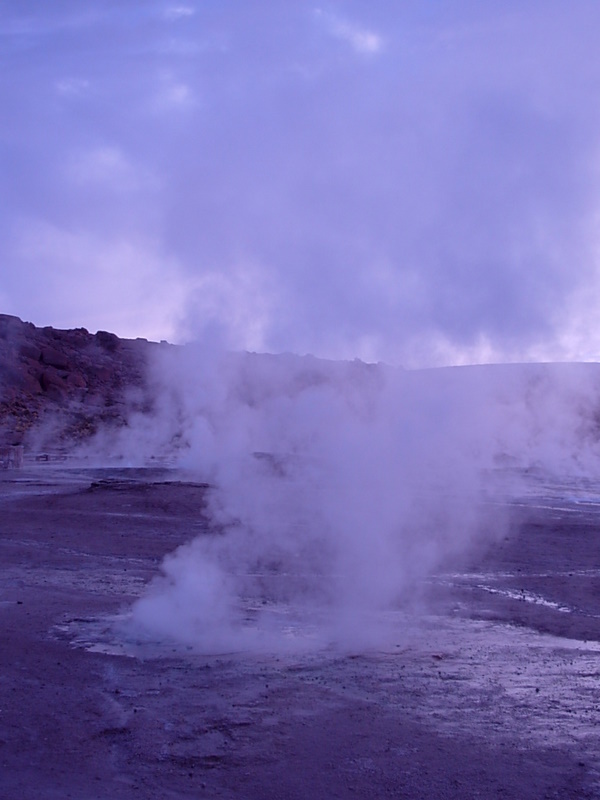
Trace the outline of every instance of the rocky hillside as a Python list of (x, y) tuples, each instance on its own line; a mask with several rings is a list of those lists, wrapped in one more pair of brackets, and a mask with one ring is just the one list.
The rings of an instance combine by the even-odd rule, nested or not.
[(93, 435), (101, 425), (124, 425), (130, 409), (146, 410), (149, 402), (145, 376), (148, 358), (153, 349), (168, 346), (149, 342), (144, 339), (125, 340), (103, 330), (91, 335), (85, 328), (60, 330), (49, 327), (39, 328), (14, 316), (0, 315), (0, 446), (24, 445), (26, 449), (54, 448), (83, 441)]
[(64, 330), (47, 327), (39, 328), (14, 316), (0, 314), (0, 466), (10, 464), (15, 458), (14, 448), (33, 455), (66, 450), (90, 442), (97, 432), (104, 434), (94, 439), (95, 454), (117, 458), (125, 457), (122, 449), (129, 447), (139, 459), (162, 457), (176, 449), (190, 446), (185, 433), (195, 426), (188, 407), (195, 392), (206, 391), (195, 384), (199, 370), (222, 385), (223, 398), (237, 398), (237, 404), (253, 407), (272, 395), (282, 392), (292, 397), (310, 387), (333, 382), (344, 384), (371, 382), (377, 378), (375, 366), (356, 362), (330, 362), (308, 356), (231, 353), (224, 357), (206, 361), (204, 352), (197, 352), (192, 344), (186, 348), (139, 339), (127, 340), (103, 330), (91, 335), (85, 328)]

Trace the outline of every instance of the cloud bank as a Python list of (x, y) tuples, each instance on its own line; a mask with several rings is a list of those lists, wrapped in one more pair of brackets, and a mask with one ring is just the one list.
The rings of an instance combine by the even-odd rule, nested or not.
[[(584, 0), (569, 9), (561, 2), (363, 4), (343, 1), (317, 6), (304, 2), (146, 4), (64, 0), (48, 5), (10, 0), (0, 8), (0, 96), (4, 122), (0, 145), (4, 176), (0, 190), (0, 292), (6, 312), (63, 328), (75, 324), (182, 342), (216, 326), (234, 347), (425, 365), (493, 360), (590, 359), (597, 355), (598, 242), (597, 235), (600, 114), (595, 98), (600, 71), (594, 35), (600, 21), (598, 4)], [(54, 231), (53, 248), (31, 255), (40, 230)], [(127, 293), (112, 276), (131, 271)], [(51, 275), (58, 292), (41, 291)], [(137, 252), (123, 265), (122, 251)]]

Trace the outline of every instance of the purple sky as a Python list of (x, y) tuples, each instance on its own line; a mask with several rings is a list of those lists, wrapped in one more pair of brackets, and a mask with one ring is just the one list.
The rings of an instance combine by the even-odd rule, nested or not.
[(597, 358), (600, 348), (600, 276), (597, 268), (600, 213), (600, 2), (433, 0), (311, 3), (292, 0), (185, 0), (179, 3), (126, 0), (8, 0), (0, 5), (0, 309), (42, 325), (112, 329), (120, 335), (184, 341), (197, 336), (217, 337), (233, 347), (424, 365), (494, 360)]

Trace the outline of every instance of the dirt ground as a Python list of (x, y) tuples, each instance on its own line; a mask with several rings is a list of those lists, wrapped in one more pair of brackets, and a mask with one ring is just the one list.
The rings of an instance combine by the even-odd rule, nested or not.
[(425, 591), (430, 601), (421, 612), (398, 610), (396, 640), (369, 652), (314, 651), (303, 654), (200, 656), (172, 646), (137, 648), (117, 640), (110, 620), (123, 613), (158, 571), (162, 556), (207, 528), (201, 512), (205, 487), (178, 473), (144, 470), (61, 470), (44, 466), (0, 473), (0, 797), (7, 800), (165, 798), (484, 798), (600, 798), (600, 511), (592, 487), (540, 489), (514, 506), (509, 534), (469, 563), (431, 578)]

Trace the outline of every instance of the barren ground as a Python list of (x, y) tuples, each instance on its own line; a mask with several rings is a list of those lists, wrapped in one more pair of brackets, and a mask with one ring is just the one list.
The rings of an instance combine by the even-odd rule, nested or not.
[(370, 652), (321, 651), (297, 655), (255, 655), (199, 656), (176, 647), (140, 646), (119, 640), (110, 625), (157, 572), (163, 556), (207, 527), (199, 511), (205, 489), (184, 475), (169, 472), (61, 470), (46, 466), (0, 473), (0, 797), (14, 800), (157, 798), (591, 798), (600, 796), (600, 510), (593, 487), (554, 486), (553, 491), (540, 489), (515, 510), (509, 536), (462, 569), (436, 576), (426, 588), (432, 599), (427, 612), (397, 611), (397, 640)]

